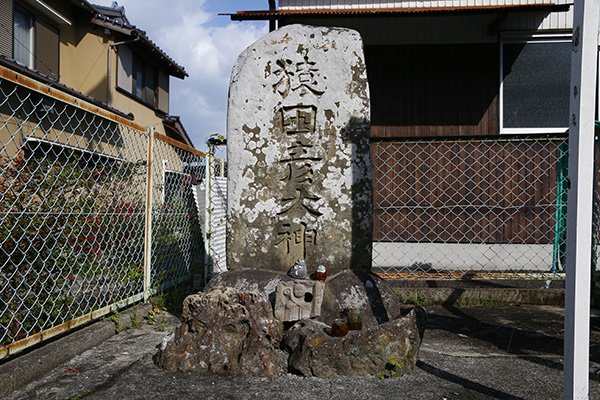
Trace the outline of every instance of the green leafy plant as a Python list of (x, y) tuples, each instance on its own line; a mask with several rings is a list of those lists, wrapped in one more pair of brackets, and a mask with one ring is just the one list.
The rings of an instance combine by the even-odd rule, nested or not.
[(416, 306), (426, 306), (429, 304), (429, 300), (427, 296), (424, 294), (418, 291), (414, 291), (409, 294), (407, 301), (408, 303), (413, 305)]
[(148, 312), (147, 316), (146, 317), (148, 324), (153, 325), (157, 324), (156, 323), (156, 317), (158, 312), (155, 308), (151, 308)]
[(212, 133), (207, 140), (207, 144), (210, 145), (222, 145), (226, 144), (226, 139), (224, 135), (217, 133)]
[(130, 314), (130, 323), (132, 328), (137, 328), (139, 327), (141, 322), (140, 321), (136, 312), (135, 311)]
[(157, 331), (163, 331), (167, 330), (168, 326), (168, 317), (162, 309), (157, 308), (153, 308), (149, 310), (146, 319), (149, 325), (154, 325)]
[(120, 314), (117, 310), (110, 315), (108, 319), (115, 324), (115, 332), (118, 333), (121, 331), (120, 316)]

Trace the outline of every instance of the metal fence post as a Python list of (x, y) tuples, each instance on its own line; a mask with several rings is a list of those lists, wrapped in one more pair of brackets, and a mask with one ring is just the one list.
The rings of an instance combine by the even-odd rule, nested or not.
[(153, 126), (148, 129), (148, 149), (147, 160), (146, 205), (145, 228), (145, 246), (144, 269), (144, 278), (143, 297), (144, 301), (147, 301), (150, 295), (151, 275), (152, 247), (152, 198), (153, 196), (152, 191), (153, 187), (152, 182), (153, 177), (152, 173), (153, 163), (153, 152), (154, 128)]

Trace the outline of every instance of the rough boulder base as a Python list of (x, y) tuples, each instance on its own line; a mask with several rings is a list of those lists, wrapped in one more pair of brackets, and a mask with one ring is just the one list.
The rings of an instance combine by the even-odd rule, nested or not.
[(301, 320), (286, 333), (283, 344), (291, 354), (289, 360), (290, 371), (301, 375), (325, 378), (333, 376), (374, 376), (383, 378), (400, 376), (412, 370), (417, 362), (419, 350), (422, 339), (426, 317), (424, 309), (413, 309), (410, 313), (403, 317), (366, 330), (349, 332), (347, 336), (339, 338), (329, 336), (326, 325), (314, 320)]
[(297, 259), (305, 259), (310, 269), (324, 263), (330, 275), (345, 269), (369, 269), (371, 261), (372, 196), (369, 145), (369, 93), (361, 39), (357, 32), (346, 29), (290, 25), (268, 34), (244, 51), (233, 68), (230, 87), (228, 115), (228, 213), (229, 229), (227, 237), (228, 265), (231, 270), (267, 268), (285, 273)]
[(271, 304), (258, 291), (243, 291), (232, 288), (212, 288), (208, 293), (201, 293), (189, 296), (183, 302), (182, 323), (176, 331), (175, 336), (157, 355), (156, 359), (158, 366), (171, 371), (193, 371), (221, 375), (248, 376), (273, 376), (287, 373), (287, 354), (278, 348), (283, 335), (283, 324), (274, 319)]
[[(324, 282), (323, 295), (318, 320), (331, 325), (333, 321), (341, 316), (345, 310), (351, 308), (361, 314), (364, 329), (370, 328), (394, 319), (398, 317), (401, 311), (401, 305), (390, 284), (377, 276), (363, 270), (347, 270), (332, 276)], [(290, 282), (294, 281), (283, 272), (263, 270), (243, 270), (239, 271), (230, 271), (216, 275), (208, 284), (205, 291), (221, 286), (232, 287), (244, 291), (258, 291), (275, 309), (277, 287), (282, 282)]]
[(352, 271), (344, 271), (328, 279), (325, 283), (321, 313), (318, 319), (330, 325), (336, 319), (343, 315), (346, 310), (352, 309), (361, 316), (364, 330), (395, 319), (401, 314), (401, 305), (391, 286), (384, 280), (366, 271)]
[(208, 283), (204, 290), (206, 292), (218, 287), (231, 287), (243, 291), (258, 291), (266, 301), (267, 299), (274, 308), (275, 305), (276, 291), (277, 287), (280, 282), (288, 282), (292, 280), (286, 273), (266, 270), (239, 270), (237, 271), (229, 271), (215, 275)]

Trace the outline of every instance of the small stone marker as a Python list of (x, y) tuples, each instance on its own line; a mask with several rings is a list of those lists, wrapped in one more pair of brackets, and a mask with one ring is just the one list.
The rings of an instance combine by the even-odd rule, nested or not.
[(296, 259), (305, 259), (310, 271), (320, 264), (326, 264), (331, 275), (345, 269), (370, 268), (372, 237), (372, 202), (369, 145), (369, 94), (360, 34), (348, 29), (290, 25), (268, 34), (244, 51), (233, 68), (230, 88), (227, 135), (228, 145), (228, 211), (227, 260), (230, 270), (259, 269), (286, 272)]
[(305, 281), (293, 280), (295, 281), (280, 282), (277, 287), (274, 311), (275, 318), (281, 321), (294, 321), (312, 318), (320, 316), (324, 290), (324, 283), (320, 281)]

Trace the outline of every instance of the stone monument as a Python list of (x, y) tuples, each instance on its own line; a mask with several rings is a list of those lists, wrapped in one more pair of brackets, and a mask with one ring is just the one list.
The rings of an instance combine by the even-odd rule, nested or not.
[[(198, 371), (220, 375), (273, 376), (291, 372), (307, 376), (329, 377), (335, 375), (394, 377), (411, 370), (416, 363), (425, 324), (425, 310), (414, 310), (404, 316), (391, 288), (368, 272), (371, 261), (372, 196), (369, 151), (369, 95), (361, 39), (357, 32), (346, 29), (291, 25), (268, 34), (242, 53), (232, 72), (228, 117), (228, 209), (227, 261), (230, 271), (213, 277), (203, 292), (187, 297), (183, 305), (182, 322), (173, 339), (161, 347), (155, 358), (158, 365), (169, 370)], [(320, 266), (319, 274), (310, 275)]]
[(230, 270), (255, 270), (287, 271), (297, 259), (305, 259), (310, 272), (323, 263), (331, 275), (346, 269), (369, 269), (371, 261), (372, 198), (369, 147), (369, 91), (360, 35), (348, 29), (291, 25), (269, 33), (242, 53), (233, 69), (230, 86), (227, 127), (228, 155), (228, 211), (227, 260)]

